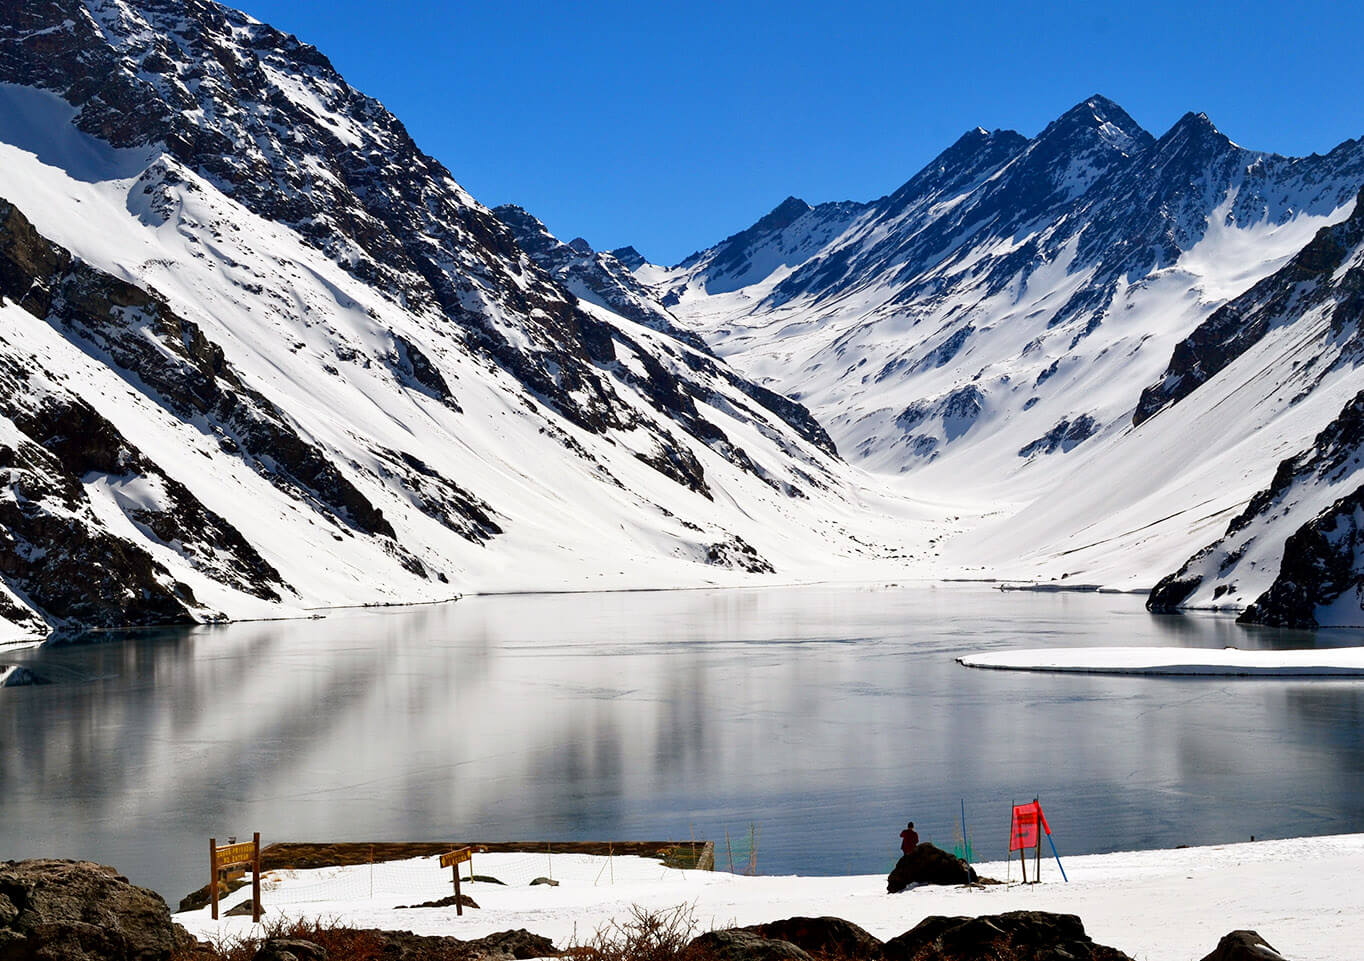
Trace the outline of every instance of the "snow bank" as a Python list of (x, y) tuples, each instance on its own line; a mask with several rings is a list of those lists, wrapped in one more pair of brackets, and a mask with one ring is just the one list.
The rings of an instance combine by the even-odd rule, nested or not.
[(962, 656), (956, 660), (967, 667), (1024, 671), (1116, 674), (1298, 677), (1311, 676), (1364, 676), (1364, 647), (1319, 650), (1249, 651), (1230, 647), (1219, 650), (1157, 647), (1092, 647), (1088, 648), (1012, 650)]
[[(928, 915), (976, 915), (1023, 909), (1077, 913), (1094, 939), (1145, 961), (1183, 961), (1210, 952), (1220, 936), (1236, 928), (1253, 928), (1288, 957), (1308, 961), (1333, 961), (1355, 955), (1364, 891), (1357, 881), (1364, 868), (1364, 834), (1066, 858), (1067, 883), (1062, 881), (1053, 861), (1044, 863), (1041, 885), (1006, 884), (979, 889), (923, 887), (887, 896), (884, 876), (824, 877), (745, 877), (719, 873), (675, 870), (642, 858), (511, 854), (476, 854), (474, 872), (507, 881), (506, 887), (477, 881), (462, 886), (481, 906), (458, 917), (453, 908), (397, 910), (393, 907), (451, 894), (449, 875), (431, 858), (376, 865), (267, 874), (263, 899), (268, 914), (338, 919), (349, 924), (470, 938), (522, 926), (563, 946), (628, 913), (632, 904), (657, 909), (689, 904), (701, 928), (751, 924), (799, 915), (835, 915), (857, 923), (884, 939), (903, 933)], [(250, 917), (212, 921), (206, 909), (174, 916), (198, 937), (247, 933)], [(977, 866), (987, 877), (1018, 879), (1018, 867), (991, 862)], [(553, 876), (560, 886), (528, 886), (532, 875)], [(224, 900), (227, 908), (249, 896), (249, 886)]]

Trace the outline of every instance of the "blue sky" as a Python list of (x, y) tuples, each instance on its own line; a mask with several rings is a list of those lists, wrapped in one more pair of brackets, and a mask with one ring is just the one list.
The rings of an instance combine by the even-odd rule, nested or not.
[(1157, 136), (1188, 110), (1205, 111), (1226, 134), (1245, 146), (1291, 154), (1323, 152), (1343, 140), (1364, 135), (1364, 86), (1358, 64), (1364, 4), (1321, 2), (978, 3), (806, 2), (694, 3), (387, 0), (234, 0), (244, 10), (319, 47), (353, 85), (379, 99), (404, 121), (420, 146), (446, 164), (461, 183), (485, 204), (520, 203), (566, 240), (580, 234), (601, 249), (633, 243), (652, 260), (669, 264), (746, 226), (791, 193), (812, 202), (873, 198), (893, 190), (971, 126), (1012, 128), (1029, 135), (1090, 94), (1104, 93)]

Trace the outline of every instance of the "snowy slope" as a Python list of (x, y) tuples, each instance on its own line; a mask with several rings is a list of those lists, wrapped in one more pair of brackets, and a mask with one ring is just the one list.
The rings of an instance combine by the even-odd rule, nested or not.
[[(1056, 825), (1065, 881), (1050, 861), (1043, 863), (1040, 884), (1020, 884), (1017, 863), (987, 862), (974, 865), (983, 876), (1012, 882), (982, 887), (918, 885), (896, 895), (887, 894), (885, 875), (818, 877), (743, 876), (720, 871), (679, 871), (642, 859), (568, 855), (480, 854), (480, 870), (506, 884), (475, 882), (466, 888), (482, 907), (457, 915), (452, 907), (398, 910), (394, 907), (449, 893), (449, 878), (434, 858), (289, 872), (268, 872), (263, 878), (265, 908), (280, 917), (337, 920), (350, 925), (471, 939), (506, 929), (526, 928), (561, 945), (580, 942), (596, 931), (631, 923), (634, 911), (669, 912), (679, 909), (702, 930), (764, 923), (792, 917), (840, 917), (861, 926), (877, 938), (893, 939), (930, 916), (971, 917), (1014, 911), (1051, 911), (1079, 916), (1089, 937), (1144, 961), (1181, 961), (1209, 956), (1224, 933), (1236, 929), (1256, 930), (1286, 958), (1337, 961), (1357, 955), (1358, 919), (1364, 900), (1356, 878), (1364, 862), (1364, 835), (1345, 835), (1074, 857), (1065, 855), (1063, 827)], [(174, 916), (197, 937), (212, 939), (249, 933), (250, 917), (210, 919), (208, 907)], [(548, 872), (560, 886), (528, 886), (529, 879)], [(238, 904), (250, 894), (246, 888), (228, 897), (225, 906)]]
[[(242, 15), (207, 2), (58, 0), (9, 10), (0, 38), (0, 192), (26, 240), (8, 244), (7, 338), (66, 404), (88, 403), (138, 461), (78, 474), (79, 460), (58, 451), (42, 479), (78, 476), (83, 490), (69, 522), (148, 556), (150, 576), (181, 602), (133, 619), (165, 620), (294, 612), (318, 605), (439, 600), (464, 590), (734, 583), (773, 573), (788, 580), (881, 570), (926, 538), (936, 512), (907, 502), (843, 463), (809, 415), (668, 332), (576, 297), (520, 248), (510, 231), (413, 145), (393, 116), (346, 85), (319, 53)], [(194, 546), (137, 519), (171, 487), (232, 533), (273, 577), (244, 587)], [(5, 571), (4, 620), (22, 634), (40, 613), (51, 624), (65, 620), (43, 593)], [(33, 392), (15, 387), (0, 408), (10, 423)]]

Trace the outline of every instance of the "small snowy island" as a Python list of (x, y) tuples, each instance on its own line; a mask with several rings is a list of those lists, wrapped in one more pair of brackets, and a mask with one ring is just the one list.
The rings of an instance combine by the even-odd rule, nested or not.
[(1364, 677), (1364, 647), (1286, 651), (1157, 647), (1083, 647), (1010, 650), (961, 656), (956, 659), (962, 665), (973, 668), (1041, 672), (1191, 676), (1326, 677)]

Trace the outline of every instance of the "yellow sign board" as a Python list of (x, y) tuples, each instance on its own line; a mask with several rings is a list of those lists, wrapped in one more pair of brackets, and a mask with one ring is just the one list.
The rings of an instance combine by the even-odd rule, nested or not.
[(218, 868), (223, 868), (239, 864), (249, 863), (253, 861), (255, 853), (255, 846), (250, 841), (216, 848), (215, 855)]
[(440, 859), (440, 866), (443, 868), (453, 866), (463, 862), (471, 861), (472, 854), (471, 849), (466, 847), (461, 849), (454, 850), (442, 855)]

